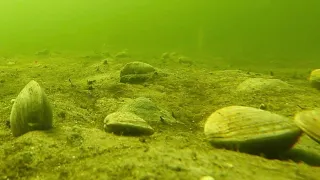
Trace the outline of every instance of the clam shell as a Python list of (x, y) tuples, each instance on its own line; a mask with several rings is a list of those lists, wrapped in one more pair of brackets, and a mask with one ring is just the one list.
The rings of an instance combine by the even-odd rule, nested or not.
[(295, 143), (301, 135), (301, 130), (292, 122), (286, 117), (263, 110), (250, 107), (240, 106), (230, 106), (218, 110), (211, 114), (205, 123), (204, 132), (211, 144), (217, 147), (241, 151), (254, 154), (258, 154), (262, 153), (267, 154), (271, 154), (290, 149)]
[(32, 80), (26, 85), (15, 100), (11, 111), (10, 120), (10, 124), (12, 132), (14, 136), (19, 136), (29, 131), (36, 130), (46, 130), (52, 128), (52, 111), (51, 106), (44, 92), (40, 86), (36, 81)]
[(239, 84), (236, 90), (241, 93), (247, 93), (266, 92), (279, 92), (290, 89), (290, 85), (283, 81), (278, 79), (274, 79), (256, 78), (249, 78), (240, 84)]
[(170, 113), (166, 110), (160, 107), (148, 98), (144, 97), (139, 97), (131, 101), (129, 101), (121, 107), (118, 111), (130, 112), (135, 114), (140, 117), (148, 123), (152, 125), (153, 124), (163, 123), (166, 124), (178, 123), (178, 122), (173, 116), (172, 118), (172, 113)]
[(310, 75), (309, 80), (311, 84), (311, 86), (315, 88), (320, 89), (320, 69), (316, 69), (312, 71)]
[(153, 78), (153, 76), (156, 71), (156, 69), (152, 66), (146, 63), (140, 62), (132, 62), (127, 64), (123, 67), (123, 68), (120, 73), (120, 82), (125, 83), (142, 83), (148, 80)]
[(138, 62), (131, 62), (126, 64), (123, 68), (120, 73), (120, 76), (123, 76), (133, 74), (146, 74), (151, 73), (155, 71), (156, 71), (154, 67), (149, 64), (136, 61)]
[(294, 121), (298, 127), (300, 127), (302, 131), (303, 131), (310, 137), (319, 143), (320, 143), (320, 109), (316, 109), (314, 110), (308, 110), (300, 112), (295, 115)]
[(107, 132), (112, 132), (116, 134), (127, 135), (150, 135), (154, 133), (154, 129), (144, 120), (138, 116), (130, 112), (115, 112), (110, 114), (105, 118), (104, 123), (104, 127)]

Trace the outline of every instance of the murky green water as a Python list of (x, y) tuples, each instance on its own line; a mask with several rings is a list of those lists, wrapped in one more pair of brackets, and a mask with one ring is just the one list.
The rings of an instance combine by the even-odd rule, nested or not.
[(251, 0), (233, 0), (229, 1), (205, 0), (196, 1), (168, 0), (155, 1), (141, 0), (134, 1), (130, 0), (113, 1), (107, 0), (49, 0), (45, 1), (39, 0), (2, 0), (0, 4), (0, 21), (1, 25), (0, 42), (1, 52), (9, 52), (13, 53), (34, 51), (45, 48), (63, 51), (114, 49), (128, 49), (145, 53), (151, 53), (166, 51), (179, 51), (190, 55), (203, 56), (207, 55), (235, 59), (278, 60), (315, 59), (319, 57), (320, 40), (318, 19), (320, 18), (320, 2), (315, 0), (303, 1), (294, 1), (284, 0), (280, 1), (270, 0), (255, 1)]
[[(320, 175), (320, 145), (305, 135), (294, 137), (294, 141), (299, 140), (286, 151), (274, 155), (272, 160), (259, 151), (253, 155), (240, 151), (240, 144), (231, 144), (234, 149), (228, 150), (211, 146), (204, 132), (204, 127), (210, 114), (219, 109), (230, 106), (244, 106), (262, 109), (293, 120), (296, 113), (306, 109), (320, 108), (320, 91), (311, 85), (309, 78), (311, 70), (320, 69), (320, 23), (320, 1), (314, 0), (301, 1), (295, 0), (197, 0), (5, 0), (0, 0), (0, 180), (23, 179), (85, 179), (134, 179), (149, 180), (160, 179), (237, 180), (287, 180), (318, 179)], [(15, 138), (12, 133), (12, 121), (27, 129), (19, 118), (10, 118), (10, 114), (22, 114), (29, 122), (35, 122), (30, 117), (42, 118), (33, 114), (31, 94), (26, 94), (26, 98), (17, 98), (20, 91), (31, 80), (36, 81), (45, 92), (52, 107), (53, 115), (53, 127), (49, 130), (30, 131)], [(258, 126), (254, 123), (247, 126), (248, 138), (260, 137), (260, 133), (271, 141), (255, 141), (273, 150), (278, 148), (271, 140), (278, 139), (271, 124), (269, 129)], [(241, 118), (241, 112), (239, 117), (230, 117), (237, 121), (250, 120), (260, 121), (259, 115)], [(231, 133), (230, 143), (237, 143), (242, 131), (240, 127), (229, 131), (239, 130), (240, 134)], [(105, 117), (116, 112), (120, 122), (113, 120), (114, 130)], [(149, 104), (136, 103), (135, 109), (128, 105), (138, 98), (148, 99)], [(128, 132), (135, 130), (138, 136), (124, 136), (122, 127)], [(14, 101), (23, 104), (12, 111)], [(318, 74), (314, 73), (313, 83), (318, 83)], [(148, 128), (148, 134), (143, 136), (139, 132)], [(123, 112), (129, 113), (125, 118), (121, 117)], [(288, 121), (296, 129), (300, 132), (293, 122)], [(318, 132), (313, 126), (309, 124), (309, 128)]]

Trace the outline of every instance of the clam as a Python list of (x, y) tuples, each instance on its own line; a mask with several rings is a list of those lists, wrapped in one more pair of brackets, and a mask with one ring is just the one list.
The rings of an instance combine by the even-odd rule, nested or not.
[(216, 147), (240, 151), (252, 154), (273, 154), (290, 149), (294, 145), (301, 135), (301, 130), (289, 119), (283, 116), (267, 111), (250, 107), (240, 106), (230, 106), (218, 110), (211, 114), (209, 118), (206, 121), (204, 129), (205, 134), (210, 143)]
[(44, 92), (40, 86), (36, 81), (32, 80), (24, 87), (15, 100), (11, 111), (10, 120), (10, 124), (12, 132), (14, 136), (19, 136), (30, 131), (37, 130), (46, 130), (52, 128), (52, 111), (51, 106)]
[(142, 83), (152, 78), (156, 72), (156, 69), (152, 66), (146, 63), (140, 62), (130, 62), (132, 63), (127, 63), (123, 68), (120, 73), (120, 82), (125, 83)]
[(127, 135), (152, 135), (154, 132), (153, 128), (144, 120), (138, 116), (130, 112), (115, 112), (110, 114), (106, 117), (104, 121), (104, 125), (105, 131), (110, 132), (112, 132), (116, 134)]
[(319, 143), (320, 143), (320, 109), (316, 109), (312, 110), (308, 110), (302, 111), (296, 114), (294, 120), (294, 121), (298, 127), (300, 127), (302, 131), (303, 131), (310, 137)]
[(309, 80), (311, 84), (311, 86), (315, 88), (320, 89), (320, 69), (316, 69), (312, 71), (310, 75)]
[(241, 93), (248, 93), (265, 92), (263, 93), (270, 92), (280, 92), (282, 91), (291, 89), (290, 85), (283, 81), (279, 79), (275, 79), (257, 78), (249, 78), (240, 84), (239, 84), (236, 90)]
[(129, 101), (122, 106), (118, 111), (126, 112), (130, 112), (135, 114), (143, 119), (150, 124), (155, 124), (162, 123), (166, 124), (179, 123), (173, 116), (172, 118), (172, 113), (171, 113), (164, 109), (160, 107), (148, 98), (144, 97), (139, 97), (130, 101)]

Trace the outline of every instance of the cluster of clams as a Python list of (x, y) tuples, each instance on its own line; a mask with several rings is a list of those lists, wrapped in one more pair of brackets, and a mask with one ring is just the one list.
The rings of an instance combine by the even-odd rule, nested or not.
[[(299, 139), (303, 131), (304, 132), (320, 144), (320, 109), (308, 110), (303, 111), (296, 114), (293, 120), (283, 116), (264, 110), (251, 107), (239, 106), (229, 106), (218, 110), (211, 114), (205, 123), (204, 132), (209, 142), (215, 147), (229, 149), (254, 154), (275, 154), (286, 151), (292, 148)], [(273, 79), (251, 78), (240, 84), (237, 89), (238, 92), (254, 92), (263, 89), (264, 91), (271, 88), (273, 92), (284, 89), (290, 89), (288, 85), (281, 81)], [(309, 79), (312, 86), (318, 88), (320, 87), (320, 70), (314, 70), (311, 74)]]
[[(47, 130), (51, 128), (53, 116), (51, 104), (50, 104), (44, 91), (36, 81), (32, 80), (25, 86), (14, 101), (10, 116), (10, 124), (11, 130), (14, 136), (20, 136), (30, 131), (39, 130)], [(163, 123), (167, 122), (169, 123), (176, 122), (170, 113), (156, 106), (153, 102), (146, 98), (142, 97), (136, 99), (131, 102), (126, 104), (117, 112), (115, 112), (107, 116), (104, 121), (106, 131), (126, 135), (150, 135), (154, 133), (153, 128), (148, 124), (159, 121)], [(120, 82), (127, 83), (142, 83), (150, 79), (157, 73), (155, 68), (148, 64), (140, 62), (131, 62), (124, 66), (120, 73)]]
[[(159, 107), (149, 99), (144, 97), (140, 97), (135, 99), (131, 99), (126, 103), (117, 111), (108, 115), (104, 121), (104, 125), (105, 131), (121, 135), (151, 135), (155, 132), (151, 125), (158, 124), (169, 124), (178, 123), (178, 121), (167, 111)], [(10, 124), (13, 135), (18, 136), (22, 135), (30, 131), (39, 130), (49, 130), (52, 126), (52, 120), (53, 118), (51, 106), (43, 90), (36, 81), (32, 80), (26, 85), (14, 101), (10, 117)]]
[(288, 118), (268, 111), (250, 107), (240, 106), (230, 106), (218, 110), (211, 114), (205, 123), (204, 132), (208, 140), (213, 146), (253, 154), (259, 154), (272, 155), (289, 150), (298, 141), (303, 131), (313, 139), (320, 143), (320, 109), (298, 112), (293, 121)]
[[(298, 112), (293, 121), (288, 118), (265, 110), (242, 106), (229, 106), (218, 110), (211, 114), (206, 121), (204, 129), (204, 133), (211, 144), (217, 147), (229, 149), (255, 154), (271, 154), (289, 150), (298, 141), (303, 131), (316, 141), (320, 143), (320, 109)], [(107, 132), (124, 135), (150, 135), (154, 133), (154, 129), (150, 125), (156, 123), (164, 123), (169, 124), (179, 122), (174, 119), (170, 113), (160, 108), (147, 98), (141, 97), (127, 103), (116, 112), (109, 114), (104, 121), (104, 127)], [(10, 117), (10, 123), (12, 132), (14, 136), (19, 136), (30, 131), (37, 130), (46, 130), (52, 128), (52, 111), (51, 106), (43, 90), (36, 81), (30, 81), (19, 94), (13, 105)], [(139, 62), (133, 62), (128, 64), (121, 70), (120, 77), (120, 81), (128, 83), (140, 83), (146, 81), (154, 76), (157, 71), (151, 65)], [(246, 84), (251, 84), (249, 91), (257, 90), (257, 86), (252, 86), (252, 84), (256, 84), (260, 86), (268, 84), (275, 84), (275, 87), (287, 87), (287, 85), (275, 80), (263, 81), (260, 79), (251, 79), (245, 82), (243, 86), (248, 87)], [(320, 87), (320, 70), (316, 70), (311, 73), (310, 80), (313, 87)], [(237, 91), (247, 91), (249, 89), (238, 86)]]
[[(283, 116), (264, 110), (251, 107), (239, 106), (229, 106), (218, 110), (211, 114), (207, 119), (205, 123), (204, 132), (208, 140), (213, 146), (253, 154), (261, 154), (270, 155), (286, 151), (292, 148), (299, 139), (303, 132), (320, 144), (320, 109), (308, 110), (303, 111), (296, 114), (293, 120)], [(279, 80), (273, 79), (249, 78), (249, 79), (240, 84), (237, 89), (238, 92), (253, 92), (271, 89), (273, 92), (285, 89), (290, 89), (290, 86)], [(312, 70), (309, 80), (313, 87), (320, 89), (320, 69)]]

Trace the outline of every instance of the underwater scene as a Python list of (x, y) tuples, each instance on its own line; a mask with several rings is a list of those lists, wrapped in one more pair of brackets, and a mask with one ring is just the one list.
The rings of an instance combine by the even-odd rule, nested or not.
[(92, 180), (100, 179), (107, 180), (253, 180), (320, 180), (320, 1), (276, 0), (118, 0), (0, 0), (0, 180)]

